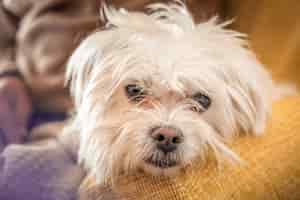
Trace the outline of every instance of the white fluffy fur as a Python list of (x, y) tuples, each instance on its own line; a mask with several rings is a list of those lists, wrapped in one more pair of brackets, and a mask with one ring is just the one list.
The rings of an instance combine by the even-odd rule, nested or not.
[[(77, 114), (72, 124), (80, 131), (80, 147), (79, 158), (91, 174), (95, 175), (99, 183), (110, 181), (122, 173), (129, 173), (140, 169), (152, 174), (169, 175), (190, 164), (196, 159), (203, 159), (210, 148), (218, 157), (235, 160), (239, 158), (225, 144), (237, 134), (241, 132), (258, 135), (263, 133), (270, 109), (273, 87), (271, 78), (247, 47), (243, 34), (224, 28), (229, 23), (218, 24), (216, 17), (204, 23), (196, 24), (183, 3), (176, 1), (171, 4), (153, 4), (149, 6), (150, 14), (146, 14), (138, 12), (129, 12), (123, 9), (119, 10), (109, 7), (104, 7), (102, 17), (107, 19), (106, 28), (93, 33), (86, 39), (82, 43), (72, 56), (68, 65), (67, 76), (71, 83), (71, 90), (75, 100)], [(168, 159), (176, 159), (181, 165), (168, 169), (160, 169), (145, 163), (144, 159), (152, 155), (160, 159), (164, 156), (155, 150), (155, 146), (148, 134), (149, 129), (156, 125), (174, 125), (183, 131), (184, 139), (177, 152), (169, 155)], [(152, 109), (145, 109), (128, 101), (123, 89), (126, 83), (136, 82), (146, 87), (153, 101)], [(205, 113), (196, 113), (190, 110), (190, 106), (199, 106), (191, 100), (190, 96), (200, 91), (212, 97), (212, 106)]]

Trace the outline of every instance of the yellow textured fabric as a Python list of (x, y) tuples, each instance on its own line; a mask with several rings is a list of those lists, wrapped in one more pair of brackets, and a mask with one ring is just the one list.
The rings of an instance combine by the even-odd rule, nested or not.
[(131, 200), (234, 200), (300, 200), (300, 97), (291, 97), (274, 104), (273, 111), (265, 136), (257, 137), (246, 136), (237, 139), (232, 146), (234, 151), (238, 152), (244, 163), (240, 165), (224, 165), (218, 168), (216, 164), (212, 161), (207, 163), (205, 166), (195, 165), (192, 169), (188, 169), (176, 178), (169, 179), (140, 176), (132, 177), (128, 177), (124, 180), (123, 185), (119, 188), (119, 192), (128, 194)]
[[(265, 136), (261, 137), (246, 137), (238, 138), (232, 146), (245, 162), (242, 166), (227, 165), (219, 169), (212, 161), (204, 166), (195, 166), (174, 179), (162, 179), (141, 176), (133, 177), (124, 180), (124, 184), (119, 191), (127, 193), (134, 200), (241, 200), (300, 200), (300, 96), (286, 99), (274, 104), (273, 111)], [(253, 49), (261, 60), (271, 72), (275, 80), (288, 81), (297, 84), (300, 89), (300, 0), (229, 0), (227, 7), (228, 15), (236, 18), (234, 28), (248, 34)]]

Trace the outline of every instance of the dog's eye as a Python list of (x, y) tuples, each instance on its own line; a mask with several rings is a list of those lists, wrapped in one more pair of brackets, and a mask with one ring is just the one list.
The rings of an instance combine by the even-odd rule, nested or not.
[[(204, 110), (201, 109), (200, 111), (204, 111), (208, 109), (210, 107), (211, 103), (211, 99), (206, 95), (202, 93), (196, 93), (196, 94), (192, 96), (192, 99), (198, 103)], [(198, 111), (199, 111), (199, 109), (195, 109)]]
[(130, 84), (126, 86), (125, 89), (127, 96), (130, 100), (137, 102), (141, 101), (144, 97), (145, 96), (145, 92), (143, 88), (143, 87), (140, 86), (135, 84)]

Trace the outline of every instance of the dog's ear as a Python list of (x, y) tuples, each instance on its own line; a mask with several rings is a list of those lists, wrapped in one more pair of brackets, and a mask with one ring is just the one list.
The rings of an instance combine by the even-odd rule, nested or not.
[(273, 84), (272, 80), (270, 76), (261, 64), (256, 60), (255, 56), (251, 56), (247, 57), (244, 57), (244, 68), (240, 67), (231, 71), (231, 78), (226, 87), (231, 101), (232, 110), (235, 123), (237, 128), (238, 128), (245, 133), (249, 133), (259, 135), (263, 133), (265, 129), (267, 118), (270, 113), (272, 100)]
[(207, 48), (213, 52), (212, 55), (217, 55), (217, 60), (218, 62), (216, 70), (220, 79), (223, 79), (226, 91), (230, 99), (231, 104), (228, 112), (234, 112), (230, 114), (234, 120), (230, 121), (235, 121), (235, 126), (241, 129), (245, 132), (252, 132), (256, 134), (263, 133), (271, 105), (272, 94), (274, 90), (272, 80), (269, 74), (251, 51), (248, 43), (246, 40), (247, 36), (245, 34), (225, 28), (233, 22), (229, 21), (219, 23), (219, 18), (215, 17), (208, 21), (197, 25), (197, 30), (200, 38), (210, 38), (202, 41), (202, 42), (213, 47)]
[(77, 106), (80, 104), (87, 86), (93, 81), (95, 73), (100, 73), (103, 69), (103, 65), (101, 64), (105, 47), (109, 45), (110, 37), (109, 31), (103, 31), (99, 31), (92, 34), (84, 40), (81, 43), (71, 56), (67, 65), (66, 76), (66, 84), (70, 84), (71, 93), (75, 101), (75, 105)]

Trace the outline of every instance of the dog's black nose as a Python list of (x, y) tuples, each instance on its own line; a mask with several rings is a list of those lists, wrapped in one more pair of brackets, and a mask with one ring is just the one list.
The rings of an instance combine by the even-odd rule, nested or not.
[(177, 148), (178, 144), (182, 143), (183, 139), (183, 135), (182, 133), (179, 129), (172, 127), (157, 127), (151, 130), (151, 137), (155, 140), (157, 144), (157, 148), (162, 151), (166, 154), (175, 151)]

